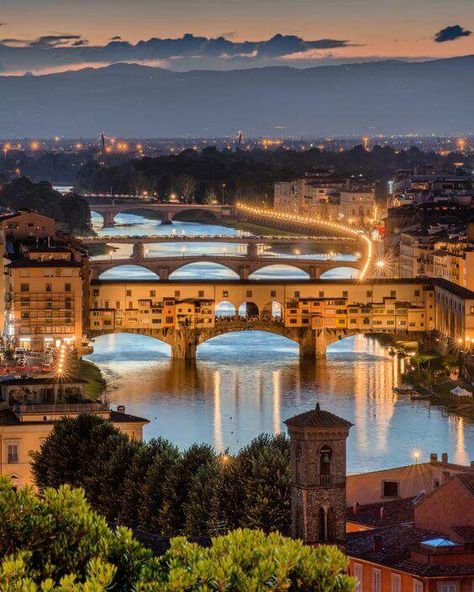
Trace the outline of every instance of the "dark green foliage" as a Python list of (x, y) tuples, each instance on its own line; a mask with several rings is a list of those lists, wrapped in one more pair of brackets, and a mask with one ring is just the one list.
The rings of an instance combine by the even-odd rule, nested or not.
[(146, 444), (129, 440), (109, 423), (90, 415), (82, 415), (75, 419), (63, 419), (57, 423), (39, 451), (33, 455), (33, 471), (36, 482), (41, 489), (66, 483), (83, 488), (92, 506), (110, 521), (167, 536), (213, 534), (239, 527), (261, 528), (266, 532), (277, 530), (284, 534), (289, 533), (290, 517), (290, 494), (289, 447), (285, 436), (262, 435), (234, 456), (216, 454), (209, 445), (195, 444), (182, 453), (166, 440), (156, 439)]
[(17, 210), (23, 208), (35, 210), (56, 220), (64, 230), (71, 232), (75, 231), (83, 233), (91, 231), (90, 210), (86, 199), (73, 193), (64, 197), (52, 188), (51, 184), (45, 181), (34, 183), (25, 177), (20, 177), (3, 186), (0, 190), (0, 205), (11, 210)]
[[(170, 549), (160, 557), (154, 557), (133, 538), (129, 530), (122, 528), (111, 529), (103, 518), (90, 509), (82, 491), (64, 485), (58, 490), (47, 488), (39, 498), (29, 487), (14, 491), (7, 478), (0, 478), (0, 590), (8, 592), (103, 592), (110, 589), (119, 592), (157, 592), (226, 591), (231, 592), (272, 590), (276, 592), (350, 592), (354, 590), (355, 580), (347, 576), (347, 559), (335, 546), (304, 546), (301, 541), (288, 539), (278, 533), (267, 535), (260, 530), (236, 530), (224, 536), (214, 537), (209, 548), (190, 543), (183, 538), (172, 539)], [(206, 458), (204, 447), (195, 447), (186, 462), (188, 466), (196, 462), (201, 465), (199, 471), (209, 470), (209, 465), (199, 462)]]
[(150, 560), (150, 553), (132, 538), (130, 531), (120, 528), (113, 531), (108, 527), (105, 519), (90, 509), (81, 490), (73, 490), (68, 486), (63, 486), (58, 490), (47, 488), (41, 497), (37, 497), (30, 488), (25, 488), (15, 491), (7, 480), (0, 478), (0, 558), (2, 562), (0, 573), (0, 586), (1, 590), (10, 589), (2, 587), (1, 574), (5, 572), (5, 560), (17, 563), (17, 569), (24, 569), (24, 577), (38, 582), (49, 578), (56, 583), (69, 574), (74, 574), (78, 581), (84, 581), (91, 570), (103, 581), (108, 581), (119, 591), (130, 590), (141, 572), (145, 562)]

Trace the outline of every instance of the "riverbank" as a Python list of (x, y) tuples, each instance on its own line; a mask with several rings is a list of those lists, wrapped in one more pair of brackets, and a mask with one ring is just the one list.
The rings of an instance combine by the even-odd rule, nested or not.
[(82, 359), (79, 362), (79, 374), (81, 378), (87, 381), (84, 391), (87, 398), (93, 400), (99, 399), (103, 394), (107, 386), (106, 380), (105, 380), (99, 367), (93, 363)]

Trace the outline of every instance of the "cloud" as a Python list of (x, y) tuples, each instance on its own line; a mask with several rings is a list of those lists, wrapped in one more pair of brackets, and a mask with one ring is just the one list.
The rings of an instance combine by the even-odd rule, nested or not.
[(442, 43), (450, 41), (454, 41), (460, 38), (469, 36), (472, 34), (471, 31), (465, 29), (457, 23), (456, 25), (448, 26), (442, 29), (436, 33), (434, 37), (434, 41), (438, 43)]
[(353, 46), (348, 40), (326, 39), (307, 40), (299, 36), (278, 34), (269, 39), (260, 41), (236, 41), (232, 39), (232, 33), (213, 38), (197, 36), (188, 33), (179, 38), (152, 38), (132, 44), (118, 35), (113, 37), (104, 45), (91, 46), (83, 35), (58, 33), (39, 37), (33, 40), (17, 39), (0, 39), (0, 58), (8, 72), (21, 73), (28, 71), (39, 72), (58, 71), (58, 68), (77, 68), (83, 66), (110, 64), (121, 62), (148, 64), (160, 63), (165, 67), (184, 69), (190, 67), (219, 69), (239, 66), (246, 67), (278, 64), (292, 56), (303, 56), (307, 53), (310, 58), (319, 51), (341, 49)]

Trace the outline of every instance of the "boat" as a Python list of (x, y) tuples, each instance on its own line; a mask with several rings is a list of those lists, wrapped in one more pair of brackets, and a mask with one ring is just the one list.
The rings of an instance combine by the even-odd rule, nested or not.
[(419, 394), (417, 390), (413, 387), (410, 385), (408, 385), (404, 387), (393, 387), (393, 392), (394, 392), (400, 395), (415, 395)]

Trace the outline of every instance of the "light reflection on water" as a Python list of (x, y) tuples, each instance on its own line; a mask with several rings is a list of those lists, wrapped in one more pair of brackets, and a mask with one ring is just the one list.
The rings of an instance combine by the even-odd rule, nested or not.
[[(101, 367), (109, 383), (108, 397), (113, 404), (124, 404), (128, 412), (151, 419), (145, 430), (145, 437), (164, 436), (183, 448), (196, 441), (207, 442), (219, 450), (240, 448), (261, 432), (277, 433), (285, 430), (283, 421), (294, 414), (310, 409), (318, 399), (323, 407), (353, 421), (348, 450), (349, 471), (358, 472), (412, 463), (412, 450), (421, 450), (423, 461), (433, 452), (447, 451), (453, 461), (467, 463), (474, 455), (474, 425), (465, 420), (446, 416), (441, 409), (394, 394), (392, 388), (399, 383), (400, 366), (404, 360), (387, 356), (383, 347), (374, 339), (361, 336), (348, 338), (330, 347), (327, 359), (308, 363), (299, 360), (297, 345), (281, 337), (261, 332), (242, 332), (223, 335), (199, 346), (197, 362), (174, 361), (169, 357), (169, 346), (150, 338), (137, 335), (110, 335), (97, 338), (94, 353), (88, 358)], [(148, 233), (157, 233), (158, 224), (147, 220)], [(127, 230), (124, 234), (138, 234), (142, 225)], [(214, 232), (221, 234), (222, 229), (214, 227)], [(208, 234), (213, 229), (206, 224)], [(235, 234), (234, 229), (223, 229)]]

